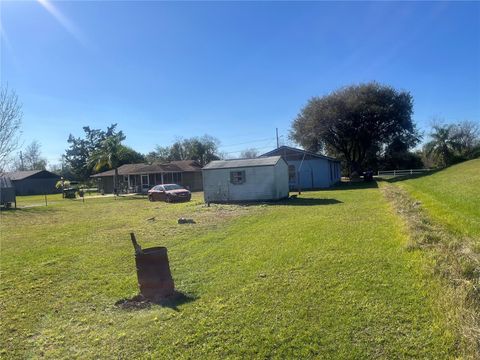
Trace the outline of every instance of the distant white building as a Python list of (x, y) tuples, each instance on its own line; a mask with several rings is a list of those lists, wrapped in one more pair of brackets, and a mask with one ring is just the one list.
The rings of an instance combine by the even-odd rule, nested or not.
[(281, 156), (273, 156), (251, 159), (241, 159), (212, 161), (202, 169), (203, 175), (203, 185), (205, 202), (261, 201), (276, 200), (288, 197), (289, 193), (288, 172), (288, 166)]

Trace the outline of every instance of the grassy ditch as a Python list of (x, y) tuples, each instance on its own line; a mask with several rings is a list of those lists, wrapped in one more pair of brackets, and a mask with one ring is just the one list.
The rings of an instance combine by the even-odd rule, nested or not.
[(409, 193), (403, 188), (395, 185), (384, 184), (381, 188), (385, 196), (393, 205), (396, 212), (404, 221), (408, 230), (409, 238), (407, 248), (411, 250), (421, 249), (431, 260), (433, 274), (441, 278), (446, 290), (441, 297), (437, 298), (438, 305), (445, 313), (458, 335), (458, 350), (465, 358), (480, 359), (480, 255), (475, 250), (477, 246), (475, 239), (452, 231), (446, 226), (432, 219), (424, 208), (422, 202), (411, 197)]

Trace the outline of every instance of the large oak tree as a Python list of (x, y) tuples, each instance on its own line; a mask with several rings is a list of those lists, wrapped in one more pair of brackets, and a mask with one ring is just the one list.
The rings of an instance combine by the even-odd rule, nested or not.
[(330, 155), (337, 156), (345, 160), (350, 173), (355, 172), (359, 173), (367, 164), (368, 159), (376, 156), (380, 156), (391, 144), (401, 142), (406, 145), (407, 150), (419, 142), (420, 137), (412, 120), (413, 106), (412, 96), (408, 92), (398, 91), (392, 87), (373, 82), (364, 84), (348, 86), (335, 91), (328, 95), (310, 99), (307, 104), (300, 112), (292, 125), (291, 138), (308, 150), (315, 152), (325, 151)]

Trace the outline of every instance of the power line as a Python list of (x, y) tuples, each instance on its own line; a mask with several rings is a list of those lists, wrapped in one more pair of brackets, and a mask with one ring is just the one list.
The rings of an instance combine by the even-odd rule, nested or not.
[(269, 140), (273, 140), (275, 139), (271, 137), (269, 138), (261, 139), (257, 140), (253, 140), (245, 142), (234, 144), (224, 145), (219, 146), (223, 148), (226, 147), (230, 147), (242, 145), (258, 142), (269, 141)]
[[(268, 146), (254, 148), (248, 149), (251, 150), (255, 150), (270, 149), (274, 146), (270, 145)], [(239, 153), (244, 150), (237, 150), (239, 151), (223, 152), (220, 153), (224, 154), (230, 154)]]

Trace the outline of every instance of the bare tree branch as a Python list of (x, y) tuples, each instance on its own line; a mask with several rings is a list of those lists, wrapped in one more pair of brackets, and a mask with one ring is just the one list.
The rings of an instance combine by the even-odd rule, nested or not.
[(18, 97), (14, 91), (2, 86), (0, 90), (0, 172), (3, 172), (9, 160), (10, 155), (16, 151), (19, 147), (19, 142), (21, 122), (23, 114), (21, 109), (23, 105), (19, 102)]

